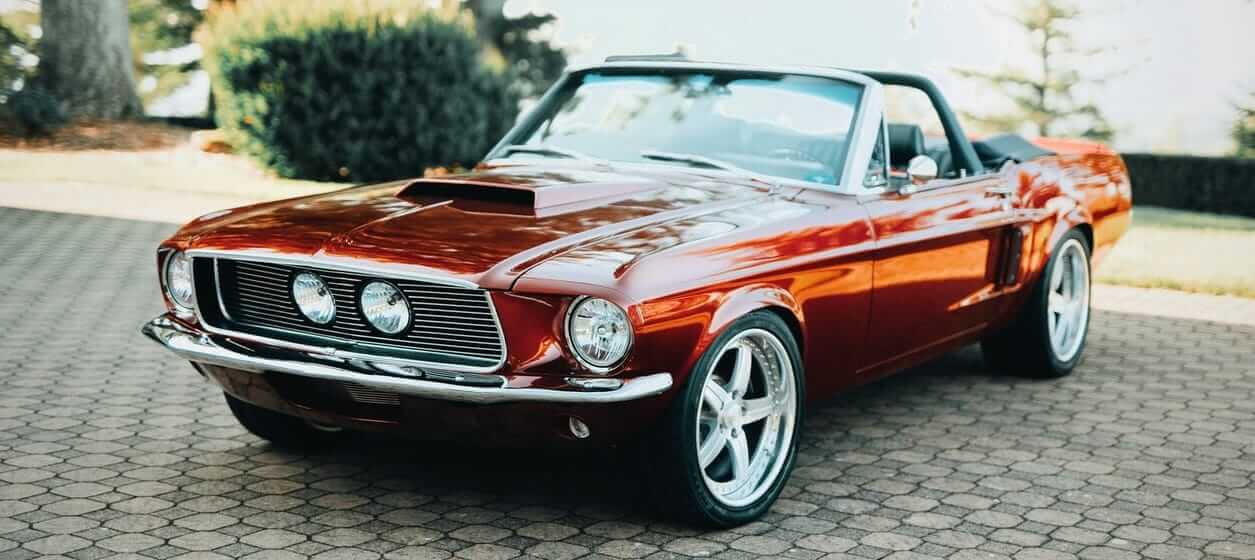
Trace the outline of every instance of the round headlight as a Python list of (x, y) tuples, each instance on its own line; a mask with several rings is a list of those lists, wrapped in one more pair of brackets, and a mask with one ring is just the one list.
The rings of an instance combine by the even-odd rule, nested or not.
[(192, 260), (184, 252), (175, 252), (168, 257), (165, 268), (165, 285), (167, 293), (173, 302), (180, 307), (191, 309), (194, 305), (194, 291), (193, 287)]
[(572, 349), (578, 359), (595, 371), (604, 371), (616, 365), (624, 359), (631, 347), (633, 339), (632, 329), (627, 313), (618, 305), (599, 298), (586, 297), (576, 302), (569, 312), (566, 324), (567, 338)]
[(335, 318), (336, 308), (333, 295), (322, 279), (315, 274), (308, 272), (301, 272), (295, 276), (292, 286), (292, 294), (298, 308), (308, 319), (320, 325), (329, 323)]
[(361, 293), (360, 300), (363, 315), (378, 330), (387, 334), (396, 334), (408, 327), (410, 319), (410, 309), (405, 297), (397, 288), (387, 282), (373, 281), (365, 286)]

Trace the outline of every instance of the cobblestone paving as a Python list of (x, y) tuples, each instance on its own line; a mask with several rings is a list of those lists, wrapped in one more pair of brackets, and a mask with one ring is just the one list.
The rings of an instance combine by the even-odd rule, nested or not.
[(704, 532), (657, 521), (635, 498), (641, 482), (612, 453), (581, 456), (460, 450), (451, 446), (375, 439), (313, 457), (278, 452), (237, 427), (219, 396), (186, 366), (137, 335), (138, 324), (158, 312), (152, 248), (171, 228), (167, 225), (0, 209), (0, 558), (11, 560), (54, 555), (83, 559), (120, 555), (136, 557), (373, 558), (662, 558), (687, 556), (816, 558), (1164, 559), (1255, 558), (1255, 327), (1105, 312), (1095, 315), (1087, 361), (1071, 379), (1034, 383), (987, 374), (971, 349), (811, 409), (797, 472), (777, 506), (763, 521), (726, 532)]

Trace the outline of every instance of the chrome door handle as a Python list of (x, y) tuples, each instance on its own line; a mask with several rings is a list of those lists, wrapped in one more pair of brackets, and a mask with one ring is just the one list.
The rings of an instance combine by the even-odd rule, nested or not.
[(994, 186), (986, 188), (986, 192), (990, 194), (1005, 196), (1016, 194), (1017, 190), (1011, 186), (999, 185), (1001, 186)]

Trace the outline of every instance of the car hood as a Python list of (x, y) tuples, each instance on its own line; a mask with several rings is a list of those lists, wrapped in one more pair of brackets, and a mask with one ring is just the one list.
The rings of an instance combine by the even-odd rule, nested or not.
[(462, 279), (486, 288), (509, 289), (530, 267), (581, 247), (633, 232), (753, 203), (769, 195), (769, 187), (751, 180), (729, 179), (727, 175), (692, 172), (682, 168), (618, 171), (603, 166), (546, 164), (484, 167), (467, 174), (357, 187), (320, 195), (248, 207), (192, 222), (183, 231), (190, 249), (244, 251), (271, 256), (312, 257), (328, 263), (341, 261)]

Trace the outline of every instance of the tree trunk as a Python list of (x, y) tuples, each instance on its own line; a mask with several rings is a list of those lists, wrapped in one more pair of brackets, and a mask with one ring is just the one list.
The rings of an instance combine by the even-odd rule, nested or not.
[(136, 92), (130, 39), (127, 0), (42, 0), (41, 5), (42, 37), (40, 43), (39, 82), (64, 105), (72, 117), (115, 119), (142, 115), (142, 106)]

